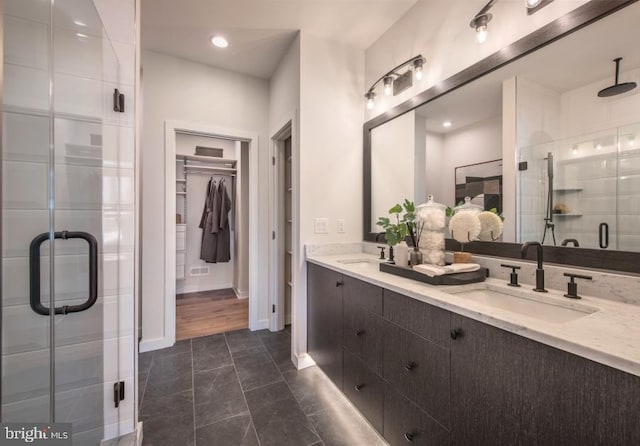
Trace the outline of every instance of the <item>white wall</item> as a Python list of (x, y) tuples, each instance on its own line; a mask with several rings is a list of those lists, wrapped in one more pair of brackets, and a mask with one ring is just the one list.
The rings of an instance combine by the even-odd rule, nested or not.
[[(295, 295), (294, 308), (298, 323), (293, 323), (294, 353), (306, 352), (306, 267), (304, 263), (304, 245), (310, 243), (362, 241), (362, 126), (363, 122), (362, 95), (364, 88), (364, 52), (352, 47), (310, 35), (303, 32), (300, 39), (300, 185), (299, 245), (298, 260), (294, 273), (300, 286)], [(329, 218), (329, 234), (314, 234), (314, 221), (316, 217)], [(345, 219), (345, 232), (339, 235), (335, 229), (338, 217)]]
[(489, 26), (488, 40), (482, 46), (476, 43), (474, 30), (469, 27), (469, 22), (486, 2), (480, 1), (460, 1), (420, 0), (413, 7), (366, 50), (366, 74), (365, 78), (367, 87), (385, 73), (397, 65), (421, 53), (427, 60), (422, 81), (417, 81), (412, 88), (395, 97), (388, 97), (378, 93), (375, 109), (365, 111), (367, 120), (410, 98), (519, 39), (583, 4), (589, 0), (571, 0), (555, 1), (531, 16), (527, 15), (524, 1), (498, 1), (491, 10), (494, 17)]
[[(253, 145), (250, 150), (259, 150), (259, 170), (249, 174), (264, 187), (259, 187), (258, 208), (250, 211), (258, 213), (260, 221), (267, 221), (268, 209), (268, 191), (267, 185), (269, 158), (268, 137), (269, 86), (267, 81), (186, 61), (152, 52), (144, 52), (142, 57), (144, 92), (144, 106), (142, 152), (142, 289), (143, 343), (160, 342), (165, 338), (164, 291), (164, 282), (158, 279), (164, 276), (164, 208), (166, 200), (175, 197), (164, 197), (164, 124), (166, 120), (177, 120), (224, 128), (254, 132), (259, 134), (259, 149)], [(259, 291), (267, 288), (267, 272), (261, 269), (253, 273), (258, 275), (258, 322), (265, 325), (268, 318), (266, 296)], [(258, 238), (258, 253), (250, 253), (264, 259), (267, 255), (268, 227), (262, 226)]]
[(269, 135), (272, 136), (291, 118), (291, 115), (297, 113), (300, 106), (300, 36), (298, 35), (294, 40), (271, 78), (269, 86), (270, 90), (269, 115)]
[[(177, 280), (176, 289), (177, 294), (228, 288), (232, 288), (234, 284), (236, 253), (236, 222), (231, 220), (231, 261), (224, 263), (206, 263), (200, 259), (202, 231), (199, 227), (200, 220), (207, 192), (208, 180), (212, 176), (219, 181), (219, 176), (193, 173), (186, 176), (187, 196), (175, 196), (178, 205), (176, 213), (183, 213), (183, 223), (187, 224), (186, 231), (185, 276), (183, 280)], [(194, 155), (196, 146), (223, 148), (223, 158), (230, 159), (237, 159), (236, 141), (192, 135), (178, 134), (176, 138), (176, 154), (187, 155)], [(190, 276), (190, 267), (209, 266), (209, 275)], [(232, 182), (230, 178), (225, 177), (228, 193), (236, 205), (243, 200), (241, 196), (232, 197)], [(177, 163), (177, 177), (182, 177), (182, 163)], [(248, 258), (242, 267), (248, 270)], [(230, 219), (236, 215), (233, 210), (230, 214)], [(186, 199), (186, 213), (182, 211)], [(238, 173), (242, 167), (238, 164)], [(247, 232), (244, 237), (249, 237)]]

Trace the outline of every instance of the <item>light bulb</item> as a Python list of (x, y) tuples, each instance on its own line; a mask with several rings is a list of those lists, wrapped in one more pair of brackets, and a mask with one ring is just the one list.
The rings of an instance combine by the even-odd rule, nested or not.
[(383, 81), (384, 83), (384, 93), (387, 95), (391, 95), (392, 93), (392, 88), (393, 80), (391, 76), (386, 76)]
[(415, 76), (418, 81), (422, 80), (423, 76), (423, 72), (422, 67), (420, 67), (415, 69)]
[(225, 48), (229, 46), (228, 42), (224, 37), (220, 36), (215, 36), (211, 38), (211, 40), (212, 44), (219, 48)]
[(478, 44), (482, 44), (486, 41), (488, 32), (487, 27), (486, 25), (481, 25), (476, 28), (476, 39)]
[(368, 109), (370, 110), (374, 108), (375, 102), (375, 92), (371, 91), (370, 91), (365, 94), (367, 110)]
[(413, 64), (415, 75), (416, 80), (420, 81), (423, 77), (423, 65), (425, 60), (421, 57), (415, 60), (414, 60)]

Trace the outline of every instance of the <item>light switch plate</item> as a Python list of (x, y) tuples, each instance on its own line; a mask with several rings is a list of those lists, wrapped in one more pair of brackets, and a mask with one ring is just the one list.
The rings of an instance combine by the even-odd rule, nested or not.
[(341, 218), (337, 219), (337, 233), (345, 233), (345, 220)]
[(315, 233), (318, 234), (328, 234), (329, 232), (329, 223), (327, 218), (316, 218), (315, 221)]

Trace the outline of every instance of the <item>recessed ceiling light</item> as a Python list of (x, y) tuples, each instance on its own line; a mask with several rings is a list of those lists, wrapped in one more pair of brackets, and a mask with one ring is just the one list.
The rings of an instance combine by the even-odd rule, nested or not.
[(450, 121), (446, 121), (442, 123), (443, 127), (448, 128), (452, 126), (452, 122)]
[(229, 46), (228, 42), (224, 37), (220, 36), (214, 36), (211, 38), (211, 42), (212, 42), (214, 46), (221, 48), (225, 48)]

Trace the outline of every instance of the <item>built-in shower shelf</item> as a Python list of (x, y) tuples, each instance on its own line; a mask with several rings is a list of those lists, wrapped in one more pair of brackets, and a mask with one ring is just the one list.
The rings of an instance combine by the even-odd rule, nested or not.
[(554, 217), (570, 218), (571, 217), (580, 217), (584, 214), (576, 213), (566, 213), (562, 214), (553, 214)]
[(555, 193), (556, 192), (566, 192), (564, 193), (573, 192), (579, 192), (583, 190), (582, 188), (574, 187), (568, 187), (564, 188), (557, 188), (553, 189)]

